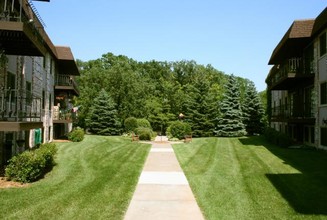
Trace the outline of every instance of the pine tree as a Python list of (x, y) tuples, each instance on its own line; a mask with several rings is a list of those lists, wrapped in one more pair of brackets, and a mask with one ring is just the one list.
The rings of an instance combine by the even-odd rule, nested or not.
[(121, 124), (118, 119), (118, 114), (116, 109), (115, 108), (115, 104), (111, 97), (108, 94), (104, 89), (102, 89), (99, 94), (94, 100), (93, 104), (91, 107), (89, 116), (86, 121), (89, 128), (92, 133), (102, 135), (116, 135), (120, 134)]
[(244, 103), (243, 104), (243, 123), (245, 124), (246, 130), (249, 135), (257, 134), (261, 134), (263, 131), (265, 123), (264, 122), (264, 109), (259, 96), (256, 90), (254, 83), (250, 81), (246, 87)]
[(223, 99), (219, 106), (220, 112), (220, 116), (217, 120), (217, 124), (215, 132), (217, 136), (231, 137), (235, 137), (242, 136), (246, 134), (245, 127), (242, 120), (242, 113), (240, 101), (240, 93), (238, 84), (236, 78), (232, 75), (228, 78), (228, 82), (225, 86), (225, 91)]
[(198, 137), (212, 136), (212, 132), (214, 125), (212, 121), (211, 114), (213, 108), (212, 104), (215, 102), (210, 102), (212, 98), (210, 91), (210, 82), (207, 80), (199, 77), (194, 80), (194, 86), (191, 86), (192, 90), (193, 98), (188, 104), (189, 110), (189, 117), (191, 121), (193, 136)]

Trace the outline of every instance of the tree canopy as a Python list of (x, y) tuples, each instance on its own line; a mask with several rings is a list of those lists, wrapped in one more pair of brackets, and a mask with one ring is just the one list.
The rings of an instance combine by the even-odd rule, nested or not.
[[(139, 62), (122, 55), (117, 56), (111, 53), (107, 53), (98, 59), (85, 62), (78, 61), (81, 71), (81, 75), (79, 79), (80, 96), (75, 100), (81, 107), (82, 105), (79, 119), (79, 126), (84, 127), (91, 127), (90, 122), (86, 123), (90, 118), (90, 114), (94, 111), (95, 99), (102, 89), (110, 96), (117, 115), (117, 120), (122, 124), (128, 117), (143, 118), (149, 120), (154, 131), (161, 132), (165, 132), (171, 122), (178, 120), (178, 116), (181, 112), (184, 116), (183, 121), (191, 126), (194, 136), (212, 136), (216, 130), (217, 126), (217, 120), (221, 116), (219, 106), (222, 101), (227, 88), (224, 86), (228, 81), (229, 75), (217, 70), (210, 65), (205, 66), (197, 64), (195, 61), (187, 61), (165, 62), (155, 61)], [(241, 102), (242, 102), (249, 80), (235, 77), (238, 82), (242, 85), (237, 95)]]

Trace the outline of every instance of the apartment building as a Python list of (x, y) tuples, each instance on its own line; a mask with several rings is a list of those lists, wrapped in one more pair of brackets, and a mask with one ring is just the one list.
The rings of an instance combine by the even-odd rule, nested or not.
[(268, 107), (270, 126), (281, 132), (288, 134), (296, 142), (314, 147), (327, 149), (327, 55), (326, 50), (327, 40), (326, 36), (327, 28), (327, 8), (325, 8), (317, 18), (304, 20), (295, 20), (285, 34), (274, 50), (269, 61), (269, 65), (273, 65), (266, 79), (268, 94)]
[(71, 130), (74, 115), (72, 103), (73, 97), (78, 95), (78, 91), (74, 76), (79, 76), (79, 71), (70, 48), (61, 46), (54, 46), (44, 29), (45, 26), (42, 20), (32, 2), (28, 0), (2, 0), (0, 3), (0, 166), (4, 165), (12, 156), (41, 143), (51, 142), (54, 138), (62, 136)]

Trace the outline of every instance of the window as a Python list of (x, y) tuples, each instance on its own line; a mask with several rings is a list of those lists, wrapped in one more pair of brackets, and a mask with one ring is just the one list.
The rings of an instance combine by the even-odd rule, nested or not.
[(325, 83), (321, 83), (320, 86), (320, 104), (322, 105), (327, 104), (327, 82), (323, 82)]
[(42, 94), (42, 109), (45, 109), (45, 92), (43, 89)]
[(49, 110), (51, 110), (52, 106), (52, 98), (50, 93), (49, 95)]
[(319, 39), (320, 47), (320, 56), (324, 56), (322, 55), (326, 54), (326, 48), (327, 50), (326, 46), (326, 42), (327, 44), (326, 39), (327, 41), (326, 36), (326, 31), (325, 33), (321, 35)]
[(309, 142), (309, 127), (305, 126), (307, 127), (304, 127), (304, 138), (305, 142)]
[(305, 126), (304, 129), (304, 139), (306, 143), (313, 144), (315, 143), (315, 131), (313, 126)]
[(305, 104), (304, 102), (305, 117), (314, 117), (314, 98), (313, 87), (307, 87), (309, 88), (305, 88), (304, 93), (304, 98)]
[(289, 97), (289, 101), (290, 111), (290, 116), (294, 117), (292, 116), (294, 116), (294, 112), (293, 111), (297, 108), (294, 108), (294, 95), (295, 97), (294, 93), (291, 93)]
[(15, 96), (16, 82), (16, 78), (15, 74), (8, 72), (7, 77), (7, 83), (8, 95), (9, 99), (8, 100), (12, 103), (14, 103), (16, 98)]
[(53, 62), (54, 62), (51, 58), (50, 63), (50, 73), (52, 76), (53, 70)]
[(279, 115), (283, 113), (283, 109), (281, 108), (283, 108), (282, 104), (282, 100), (280, 98), (279, 101)]
[(31, 82), (26, 81), (26, 103), (27, 105), (31, 105), (32, 101), (32, 95), (31, 86)]
[(310, 133), (311, 143), (313, 143), (314, 145), (315, 141), (315, 131), (314, 127), (310, 127)]
[(320, 135), (321, 145), (326, 146), (327, 146), (327, 127), (324, 127), (320, 129)]
[(305, 74), (313, 74), (314, 72), (314, 47), (312, 43), (310, 46), (305, 49), (304, 56), (304, 62), (305, 70)]
[(45, 70), (46, 66), (46, 57), (44, 55), (43, 60), (43, 67)]

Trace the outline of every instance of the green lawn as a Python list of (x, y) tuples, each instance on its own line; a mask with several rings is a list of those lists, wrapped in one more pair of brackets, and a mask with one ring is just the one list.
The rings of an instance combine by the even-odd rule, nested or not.
[(116, 219), (122, 219), (127, 208), (136, 186), (138, 177), (142, 169), (145, 160), (151, 146), (146, 144), (132, 143), (129, 139), (118, 137), (86, 136), (83, 142), (79, 143), (64, 143), (58, 144), (59, 150), (56, 159), (57, 164), (52, 171), (43, 179), (26, 188), (0, 189), (0, 219)]
[(174, 149), (181, 165), (188, 179), (199, 205), (207, 219), (327, 219), (327, 156), (326, 152), (309, 149), (285, 149), (266, 144), (260, 136), (250, 138), (211, 138), (193, 139), (193, 143), (174, 145)]

